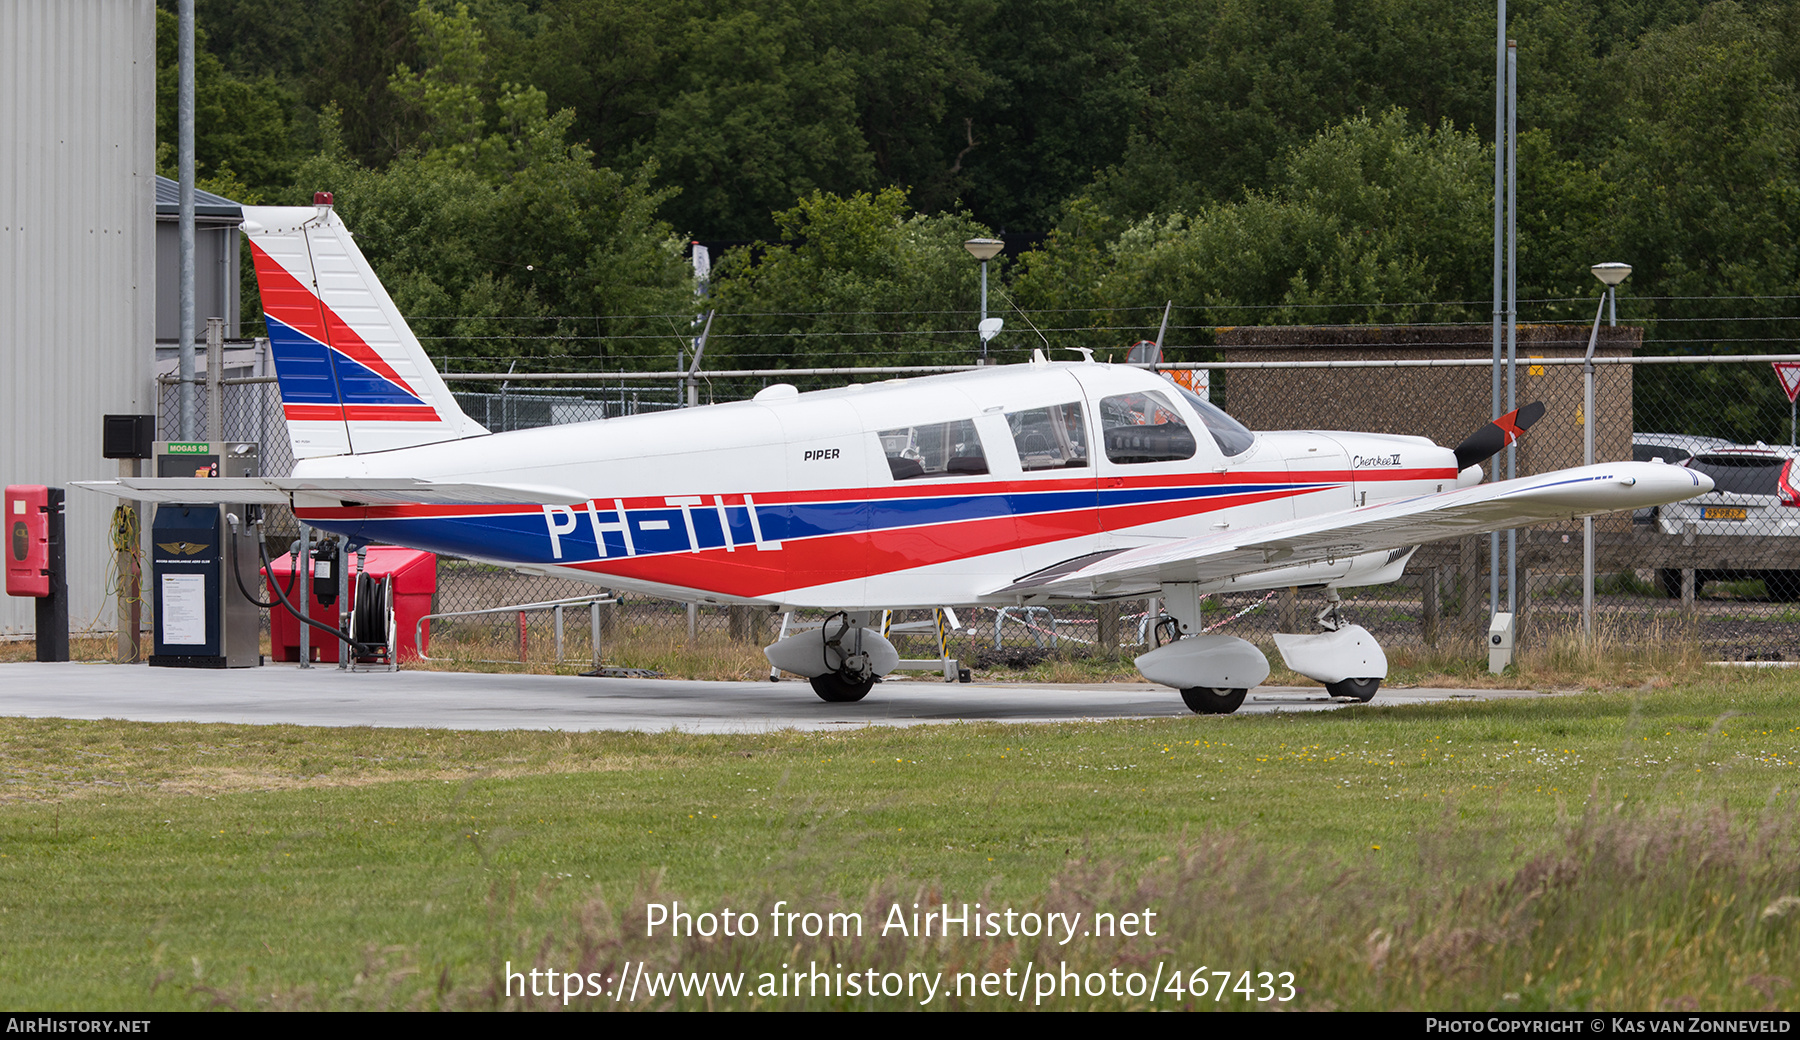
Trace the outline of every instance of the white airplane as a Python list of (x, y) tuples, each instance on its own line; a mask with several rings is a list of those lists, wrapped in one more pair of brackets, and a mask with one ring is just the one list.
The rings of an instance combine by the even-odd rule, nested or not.
[(1481, 464), (1543, 413), (1539, 404), (1501, 418), (1453, 450), (1417, 437), (1328, 432), (1252, 433), (1209, 402), (1140, 367), (1047, 361), (805, 393), (778, 383), (748, 401), (492, 435), (463, 414), (324, 195), (315, 206), (244, 209), (296, 466), (289, 478), (142, 478), (85, 483), (92, 489), (143, 501), (283, 503), (308, 523), (355, 540), (401, 544), (678, 600), (836, 611), (826, 625), (767, 647), (771, 664), (807, 678), (824, 701), (859, 701), (899, 657), (877, 628), (880, 610), (1160, 597), (1184, 637), (1136, 658), (1142, 675), (1176, 689), (1194, 712), (1231, 713), (1271, 670), (1265, 654), (1244, 639), (1201, 632), (1201, 598), (1215, 592), (1323, 585), (1328, 591), (1319, 634), (1274, 637), (1288, 666), (1340, 695), (1369, 700), (1387, 673), (1386, 657), (1368, 631), (1339, 617), (1336, 589), (1395, 581), (1421, 542), (1680, 501), (1712, 490), (1703, 473), (1656, 463), (1617, 462), (1483, 484)]

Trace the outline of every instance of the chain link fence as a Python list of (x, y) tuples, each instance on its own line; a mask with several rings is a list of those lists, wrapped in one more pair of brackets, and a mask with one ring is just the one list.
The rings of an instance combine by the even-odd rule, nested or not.
[[(1586, 423), (1594, 421), (1596, 461), (1657, 458), (1706, 471), (1719, 489), (1694, 502), (1595, 520), (1595, 630), (1609, 644), (1689, 641), (1714, 660), (1800, 660), (1800, 513), (1779, 496), (1792, 441), (1740, 443), (1729, 435), (1744, 426), (1744, 385), (1775, 378), (1768, 358), (1634, 357), (1636, 329), (1601, 330), (1591, 417), (1584, 401), (1585, 326), (1544, 326), (1520, 329), (1515, 400), (1545, 402), (1547, 416), (1510, 452), (1489, 463), (1523, 476), (1581, 464)], [(1420, 435), (1452, 446), (1489, 419), (1493, 386), (1485, 327), (1464, 334), (1440, 328), (1257, 329), (1222, 336), (1205, 380), (1211, 398), (1254, 430), (1337, 429)], [(1370, 629), (1388, 649), (1480, 656), (1496, 582), (1500, 609), (1513, 603), (1523, 652), (1582, 632), (1582, 524), (1571, 522), (1523, 529), (1498, 541), (1499, 570), (1488, 535), (1428, 544), (1419, 549), (1400, 582), (1344, 591), (1346, 617)], [(758, 648), (773, 639), (782, 619), (764, 609), (707, 607), (627, 595), (595, 609), (607, 664), (742, 677), (768, 674)], [(1156, 603), (1134, 600), (1104, 604), (958, 610), (963, 627), (948, 638), (948, 655), (977, 668), (1026, 666), (1048, 660), (1130, 657), (1157, 642)], [(431, 656), (552, 666), (585, 664), (594, 658), (588, 608), (570, 606), (559, 625), (551, 610), (434, 620)], [(677, 406), (687, 388), (672, 376), (665, 380), (457, 393), (464, 410), (495, 432), (613, 417)], [(595, 595), (592, 585), (442, 557), (434, 612), (455, 612)], [(1313, 632), (1312, 614), (1325, 606), (1323, 589), (1212, 596), (1204, 606), (1209, 626), (1264, 644), (1275, 631)], [(273, 382), (235, 379), (222, 387), (225, 435), (261, 442), (265, 473), (284, 476), (293, 464)], [(699, 382), (701, 401), (747, 397), (783, 376), (775, 372)], [(283, 552), (299, 532), (290, 512), (272, 508), (267, 528), (271, 551)], [(937, 658), (936, 636), (896, 636), (903, 658)], [(174, 429), (176, 394), (164, 386), (163, 429)], [(819, 376), (804, 381), (842, 385), (848, 378)], [(1785, 429), (1787, 415), (1762, 424)], [(915, 611), (897, 622), (930, 619)]]

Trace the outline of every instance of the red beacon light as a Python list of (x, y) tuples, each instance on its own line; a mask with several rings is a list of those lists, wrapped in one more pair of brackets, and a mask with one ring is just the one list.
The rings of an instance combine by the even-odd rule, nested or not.
[(313, 204), (317, 206), (324, 206), (328, 207), (334, 205), (334, 196), (332, 192), (326, 191), (319, 191), (314, 193), (313, 200)]

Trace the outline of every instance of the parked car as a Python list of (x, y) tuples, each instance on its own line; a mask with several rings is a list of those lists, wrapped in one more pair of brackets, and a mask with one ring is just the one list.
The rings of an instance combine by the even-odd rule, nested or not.
[[(1681, 464), (1698, 452), (1735, 447), (1735, 443), (1722, 438), (1683, 434), (1649, 433), (1633, 433), (1632, 460), (1642, 462), (1659, 460), (1671, 464)], [(1633, 524), (1639, 526), (1654, 526), (1657, 520), (1658, 508), (1645, 508), (1633, 512)]]
[(1651, 461), (1658, 458), (1670, 464), (1678, 464), (1700, 452), (1735, 447), (1735, 443), (1722, 438), (1684, 434), (1634, 433), (1632, 444), (1632, 460), (1637, 461)]
[[(1713, 492), (1658, 509), (1654, 521), (1663, 534), (1677, 537), (1690, 531), (1701, 536), (1737, 536), (1747, 538), (1800, 538), (1800, 474), (1794, 470), (1800, 451), (1789, 447), (1773, 447), (1760, 443), (1750, 446), (1698, 447), (1681, 465), (1706, 473), (1714, 482)], [(1762, 579), (1770, 598), (1787, 601), (1800, 600), (1800, 570), (1704, 570), (1695, 572), (1696, 590), (1706, 581)], [(1671, 598), (1680, 596), (1681, 578), (1679, 569), (1658, 569), (1658, 583)], [(1800, 563), (1800, 539), (1793, 544), (1796, 561)]]

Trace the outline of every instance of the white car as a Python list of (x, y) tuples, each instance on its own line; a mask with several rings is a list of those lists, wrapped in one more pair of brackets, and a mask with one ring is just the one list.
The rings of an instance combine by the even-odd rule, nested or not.
[(1671, 464), (1678, 464), (1695, 455), (1702, 452), (1736, 447), (1735, 443), (1722, 438), (1683, 434), (1633, 433), (1633, 461), (1651, 461), (1658, 459)]
[[(1784, 446), (1770, 446), (1760, 443), (1752, 446), (1699, 447), (1681, 464), (1711, 476), (1715, 490), (1702, 496), (1658, 508), (1655, 521), (1663, 534), (1677, 537), (1690, 531), (1699, 536), (1735, 536), (1750, 539), (1775, 538), (1800, 538), (1800, 475), (1794, 465), (1800, 450)], [(1708, 580), (1763, 580), (1770, 598), (1787, 601), (1800, 600), (1800, 569), (1792, 570), (1703, 570), (1695, 573), (1696, 590)], [(1680, 570), (1659, 569), (1658, 582), (1670, 597), (1680, 596)], [(1794, 544), (1795, 565), (1800, 566), (1800, 540)]]

